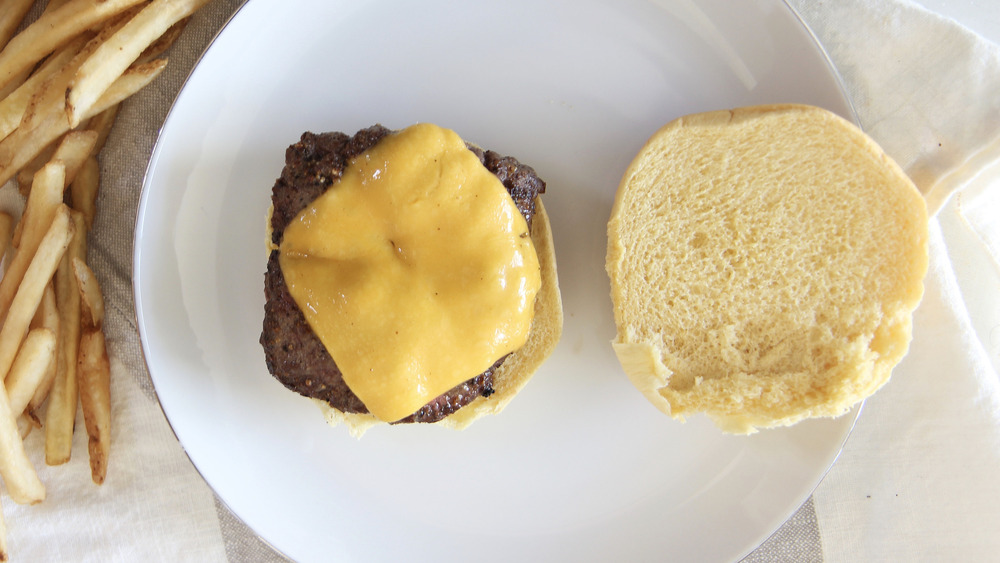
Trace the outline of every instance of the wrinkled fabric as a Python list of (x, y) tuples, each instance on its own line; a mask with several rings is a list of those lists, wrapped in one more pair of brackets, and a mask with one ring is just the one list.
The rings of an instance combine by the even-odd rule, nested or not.
[(862, 127), (901, 165), (925, 196), (931, 213), (930, 262), (923, 301), (916, 312), (910, 353), (896, 369), (889, 384), (868, 401), (839, 460), (814, 493), (813, 500), (825, 561), (987, 561), (1000, 554), (1000, 510), (1000, 482), (995, 475), (1000, 455), (1000, 179), (1000, 47), (946, 19), (908, 2), (845, 1), (820, 3), (797, 0), (792, 2), (827, 50), (855, 106)]

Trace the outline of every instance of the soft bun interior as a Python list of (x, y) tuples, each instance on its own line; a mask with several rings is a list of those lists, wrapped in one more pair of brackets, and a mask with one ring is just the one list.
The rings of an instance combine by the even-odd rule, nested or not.
[(617, 334), (612, 346), (631, 381), (657, 408), (678, 419), (703, 411), (728, 433), (752, 433), (756, 428), (790, 425), (806, 417), (838, 416), (883, 386), (906, 351), (911, 337), (912, 312), (920, 301), (927, 264), (927, 213), (923, 198), (903, 171), (866, 134), (829, 111), (801, 105), (771, 105), (685, 116), (661, 128), (643, 147), (621, 180), (608, 226), (607, 270), (610, 278)]

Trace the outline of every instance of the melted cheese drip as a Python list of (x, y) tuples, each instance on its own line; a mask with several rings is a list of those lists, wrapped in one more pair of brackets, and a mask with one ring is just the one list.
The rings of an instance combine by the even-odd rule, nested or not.
[(428, 124), (418, 124), (386, 137), (348, 165), (339, 182), (309, 205), (286, 227), (280, 247), (280, 265), (291, 295), (343, 373), (345, 382), (377, 418), (394, 422), (410, 415), (432, 399), (489, 368), (499, 358), (521, 347), (528, 337), (540, 280), (539, 267), (526, 222), (500, 181), (487, 170), (454, 132)]

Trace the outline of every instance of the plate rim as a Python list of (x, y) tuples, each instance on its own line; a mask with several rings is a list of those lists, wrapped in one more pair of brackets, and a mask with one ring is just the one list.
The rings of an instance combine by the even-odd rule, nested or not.
[[(282, 558), (293, 560), (289, 556), (235, 510), (225, 498), (221, 496), (195, 460), (175, 428), (175, 422), (168, 416), (160, 395), (160, 390), (153, 375), (154, 369), (149, 360), (149, 344), (144, 327), (140, 284), (141, 244), (140, 240), (145, 224), (147, 202), (150, 195), (150, 177), (156, 166), (161, 148), (161, 138), (167, 124), (177, 109), (179, 99), (192, 79), (196, 71), (216, 43), (252, 1), (243, 0), (218, 28), (195, 59), (183, 78), (169, 103), (169, 107), (156, 131), (156, 139), (141, 178), (141, 188), (134, 225), (131, 273), (136, 330), (140, 341), (139, 351), (151, 383), (157, 406), (186, 457), (202, 481), (211, 490), (216, 501), (224, 506), (227, 511), (255, 535), (256, 539), (266, 545)], [(832, 457), (812, 487), (802, 492), (801, 498), (773, 529), (761, 531), (758, 541), (742, 552), (736, 560), (744, 559), (776, 535), (794, 514), (812, 497), (816, 490), (836, 464), (856, 427), (867, 401), (860, 401), (845, 417), (850, 417), (850, 423)], [(863, 130), (854, 101), (840, 72), (835, 65), (828, 51), (796, 8), (787, 0), (771, 0), (789, 12), (825, 64), (825, 68), (836, 85), (839, 94), (846, 107), (848, 120)]]

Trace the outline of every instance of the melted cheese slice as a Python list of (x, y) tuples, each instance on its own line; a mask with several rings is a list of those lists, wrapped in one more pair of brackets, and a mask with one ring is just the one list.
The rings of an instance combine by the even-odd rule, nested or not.
[(314, 201), (286, 227), (279, 250), (280, 265), (291, 295), (343, 373), (344, 381), (378, 419), (390, 422), (405, 418), (442, 393), (488, 369), (499, 358), (521, 347), (527, 339), (540, 283), (539, 265), (525, 220), (500, 181), (485, 168), (456, 133), (430, 124), (419, 124), (390, 135), (349, 164), (339, 182)]

